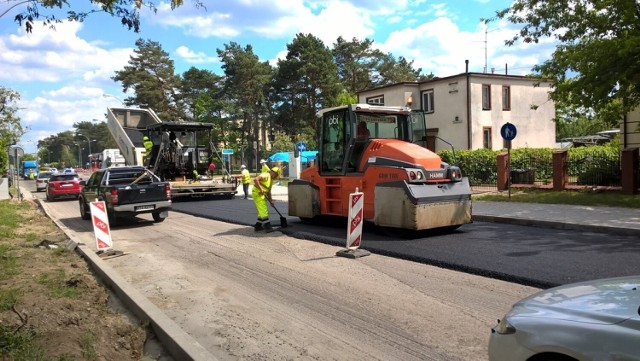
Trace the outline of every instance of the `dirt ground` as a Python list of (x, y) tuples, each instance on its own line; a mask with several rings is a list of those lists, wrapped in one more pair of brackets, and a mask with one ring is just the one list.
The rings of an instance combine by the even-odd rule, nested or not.
[[(83, 259), (75, 252), (65, 248), (68, 238), (42, 211), (33, 201), (24, 201), (19, 213), (25, 218), (12, 236), (0, 238), (0, 246), (3, 250), (4, 259), (0, 266), (0, 288), (0, 360), (142, 360), (144, 346), (147, 335), (146, 328), (110, 307), (108, 292), (96, 279)], [(20, 350), (8, 351), (10, 344), (22, 345)]]

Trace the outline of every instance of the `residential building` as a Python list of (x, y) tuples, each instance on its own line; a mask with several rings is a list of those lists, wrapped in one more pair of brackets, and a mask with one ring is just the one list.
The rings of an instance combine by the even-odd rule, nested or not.
[(502, 139), (501, 128), (506, 123), (511, 123), (516, 127), (517, 133), (511, 144), (512, 148), (530, 147), (535, 148), (554, 148), (556, 143), (555, 118), (555, 105), (549, 96), (550, 83), (538, 79), (522, 76), (466, 72), (457, 75), (420, 82), (405, 82), (366, 90), (358, 93), (359, 103), (379, 104), (390, 106), (411, 106), (412, 109), (425, 111), (428, 129), (426, 143), (427, 148), (436, 151), (448, 149), (452, 146), (456, 149), (476, 149), (483, 148), (498, 150), (507, 148), (507, 142)]
[(621, 142), (621, 146), (623, 149), (628, 148), (640, 148), (640, 108), (637, 108), (632, 111), (628, 113), (626, 117), (624, 117), (620, 124)]

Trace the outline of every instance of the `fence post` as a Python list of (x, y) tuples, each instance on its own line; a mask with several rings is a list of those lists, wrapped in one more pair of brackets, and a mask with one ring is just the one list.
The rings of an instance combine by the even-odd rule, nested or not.
[(621, 178), (622, 194), (634, 194), (638, 193), (639, 183), (639, 148), (626, 148), (622, 150), (621, 159)]
[(508, 169), (509, 155), (506, 153), (501, 153), (496, 156), (497, 164), (497, 187), (498, 191), (502, 191), (507, 190), (508, 186)]
[(565, 150), (558, 150), (553, 152), (552, 158), (553, 168), (553, 189), (559, 191), (564, 190), (568, 182), (568, 164), (567, 160), (568, 156), (568, 152)]

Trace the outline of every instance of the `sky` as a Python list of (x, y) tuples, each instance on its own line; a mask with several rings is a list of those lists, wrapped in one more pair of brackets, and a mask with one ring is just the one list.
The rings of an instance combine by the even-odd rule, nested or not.
[[(107, 106), (122, 106), (121, 100), (127, 97), (120, 84), (111, 80), (112, 76), (127, 65), (138, 38), (158, 42), (174, 62), (176, 74), (181, 74), (192, 67), (209, 70), (223, 76), (216, 50), (234, 42), (243, 47), (250, 44), (260, 60), (276, 64), (277, 60), (286, 57), (286, 47), (298, 33), (313, 34), (331, 48), (340, 35), (345, 39), (372, 39), (374, 48), (414, 61), (414, 68), (421, 68), (423, 73), (443, 77), (464, 73), (467, 58), (470, 71), (504, 73), (507, 66), (510, 75), (530, 74), (532, 67), (550, 58), (554, 45), (551, 40), (535, 44), (504, 45), (504, 41), (513, 37), (519, 29), (504, 21), (495, 21), (485, 25), (480, 19), (493, 17), (496, 11), (509, 7), (511, 0), (268, 0), (202, 1), (207, 9), (195, 7), (192, 1), (186, 0), (181, 7), (171, 10), (168, 3), (158, 2), (158, 12), (142, 11), (141, 28), (139, 34), (121, 25), (119, 19), (103, 14), (92, 14), (83, 22), (66, 22), (55, 25), (55, 30), (40, 24), (29, 34), (13, 20), (20, 7), (10, 10), (0, 18), (0, 86), (20, 92), (19, 115), (28, 130), (19, 143), (27, 153), (35, 153), (38, 140), (73, 128), (74, 123), (84, 121), (104, 121)], [(0, 15), (18, 1), (0, 1)], [(62, 19), (69, 8), (62, 8)], [(76, 0), (72, 4), (89, 2)]]

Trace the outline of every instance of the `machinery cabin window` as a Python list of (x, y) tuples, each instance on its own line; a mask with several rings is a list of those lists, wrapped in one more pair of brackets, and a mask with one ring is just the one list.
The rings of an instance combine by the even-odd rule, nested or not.
[(338, 109), (324, 114), (322, 119), (321, 169), (321, 173), (334, 173), (339, 174), (343, 173), (344, 162), (346, 151), (351, 134), (351, 129), (348, 125), (349, 123), (349, 113), (348, 109)]

